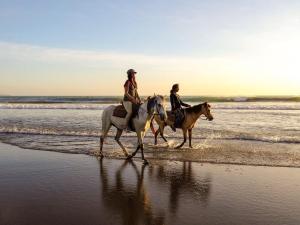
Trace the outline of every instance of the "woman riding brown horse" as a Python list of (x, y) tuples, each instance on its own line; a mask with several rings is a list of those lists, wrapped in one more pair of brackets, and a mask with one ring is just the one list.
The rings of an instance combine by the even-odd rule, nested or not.
[[(192, 148), (192, 129), (193, 129), (196, 122), (200, 117), (201, 115), (205, 115), (205, 117), (210, 121), (214, 120), (213, 119), (213, 115), (212, 117), (210, 110), (211, 106), (206, 102), (201, 104), (200, 104), (184, 109), (185, 118), (181, 125), (180, 129), (182, 129), (183, 133), (183, 137), (184, 139), (182, 143), (175, 148), (178, 149), (182, 147), (185, 143), (187, 139), (187, 133), (188, 131), (189, 139), (189, 147)], [(159, 133), (165, 142), (167, 142), (167, 141), (163, 134), (165, 126), (167, 126), (167, 124), (172, 124), (172, 121), (167, 123), (163, 121), (157, 116), (154, 116), (155, 120), (159, 126), (159, 128), (155, 133), (155, 144), (157, 144), (157, 137)], [(168, 111), (168, 119), (169, 121), (171, 117), (172, 119), (171, 113), (172, 112)]]
[(191, 107), (190, 105), (183, 102), (178, 94), (179, 90), (179, 84), (174, 84), (170, 92), (170, 96), (171, 110), (173, 114), (173, 117), (175, 117), (174, 123), (170, 125), (173, 131), (176, 132), (176, 128), (178, 125), (179, 127), (182, 122), (184, 118), (183, 107)]

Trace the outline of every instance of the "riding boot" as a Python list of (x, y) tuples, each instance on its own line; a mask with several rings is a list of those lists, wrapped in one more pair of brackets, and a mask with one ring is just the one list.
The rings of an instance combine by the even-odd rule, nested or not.
[(174, 125), (172, 125), (170, 126), (173, 131), (176, 132), (176, 129)]

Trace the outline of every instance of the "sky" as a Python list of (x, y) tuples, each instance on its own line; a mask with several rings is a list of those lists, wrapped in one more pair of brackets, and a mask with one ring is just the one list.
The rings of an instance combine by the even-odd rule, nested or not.
[(122, 95), (127, 69), (134, 68), (137, 72), (140, 95), (161, 94), (168, 94), (173, 83), (180, 83), (180, 95), (240, 96), (269, 95), (300, 95), (300, 0), (294, 0), (182, 0), (130, 0), (107, 1), (95, 0), (39, 0), (0, 0), (0, 95), (70, 95), (74, 96), (87, 95)]

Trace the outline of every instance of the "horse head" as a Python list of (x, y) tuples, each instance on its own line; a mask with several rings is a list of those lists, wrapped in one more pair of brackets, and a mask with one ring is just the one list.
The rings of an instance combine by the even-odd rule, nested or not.
[(159, 115), (161, 120), (166, 121), (167, 119), (166, 102), (164, 97), (160, 95), (154, 95), (153, 97), (149, 98), (147, 106), (148, 114), (153, 115)]
[(212, 121), (214, 119), (210, 111), (211, 107), (211, 106), (206, 102), (202, 104), (202, 112), (209, 121)]

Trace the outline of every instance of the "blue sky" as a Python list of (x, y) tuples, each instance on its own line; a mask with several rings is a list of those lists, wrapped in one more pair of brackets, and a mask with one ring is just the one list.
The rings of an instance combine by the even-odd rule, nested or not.
[(124, 1), (82, 1), (72, 0), (50, 1), (0, 0), (0, 73), (1, 79), (0, 94), (41, 95), (101, 95), (121, 94), (126, 68), (133, 67), (139, 71), (142, 93), (147, 94), (154, 92), (167, 92), (173, 82), (183, 83), (183, 94), (234, 95), (300, 94), (295, 84), (300, 81), (298, 77), (300, 70), (294, 59), (300, 48), (297, 41), (300, 36), (300, 2), (291, 0), (283, 1), (274, 0), (214, 1)]

